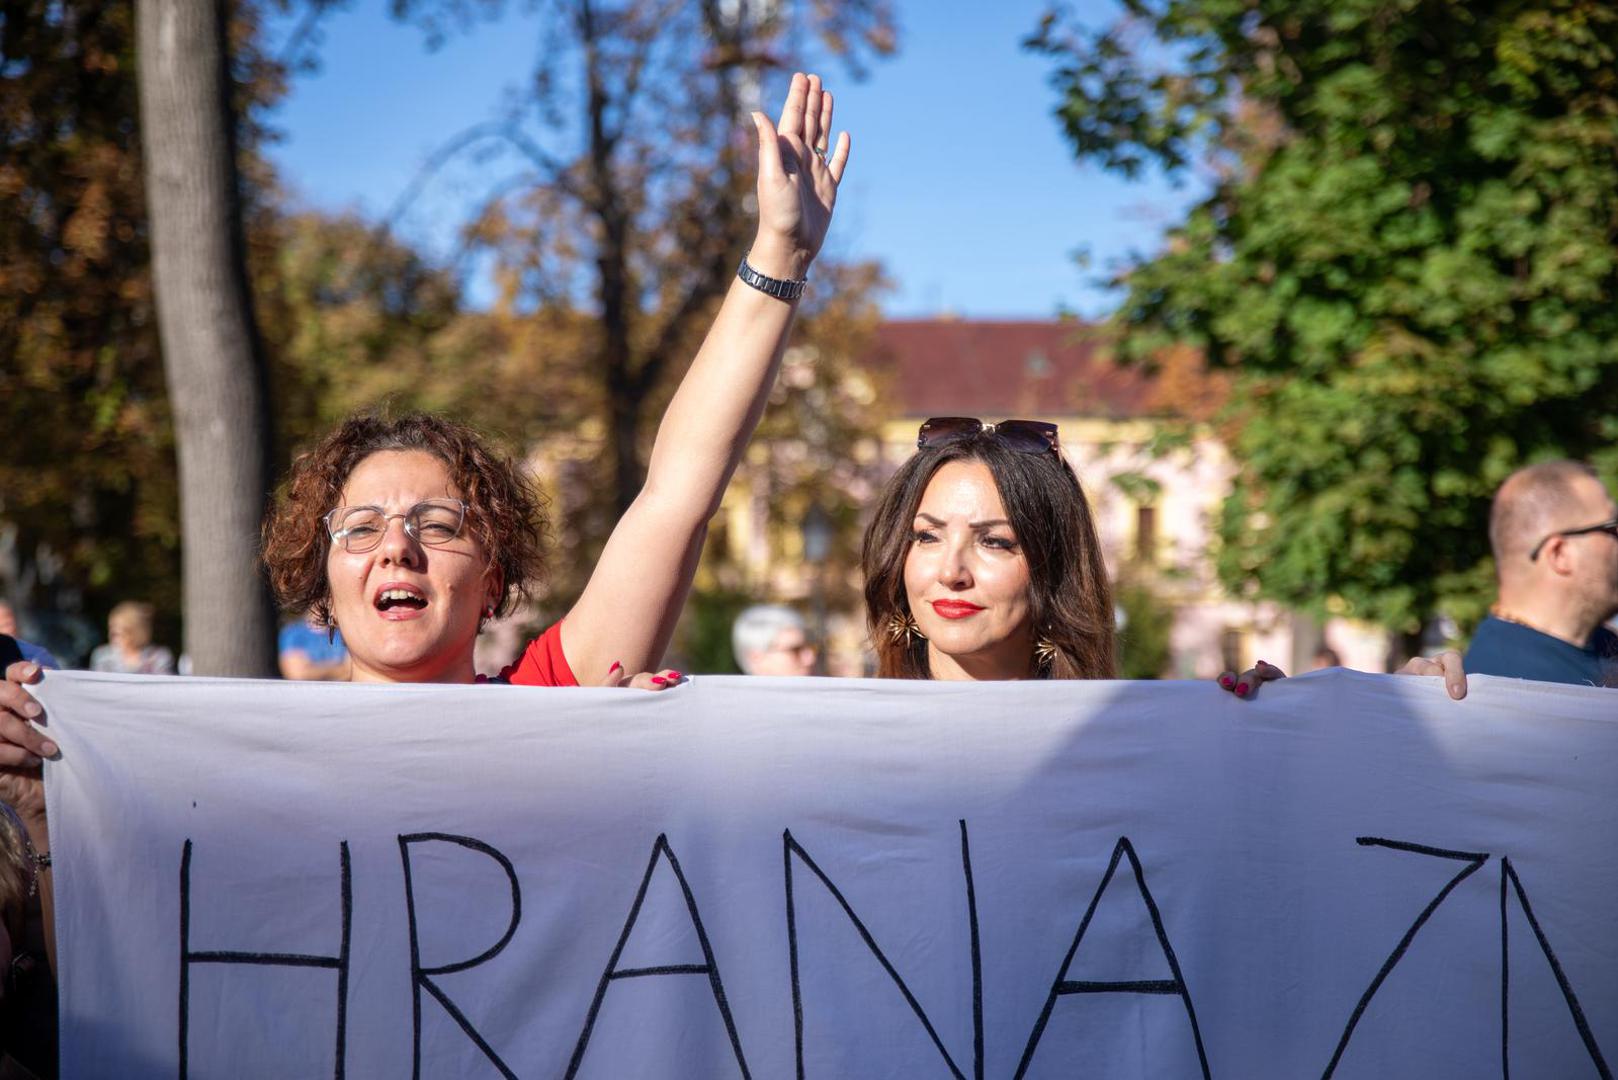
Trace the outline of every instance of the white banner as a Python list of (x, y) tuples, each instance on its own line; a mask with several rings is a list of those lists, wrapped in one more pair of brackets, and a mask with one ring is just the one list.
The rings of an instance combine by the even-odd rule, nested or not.
[(1439, 680), (1325, 672), (1268, 686), (1250, 703), (1198, 683), (1026, 683), (989, 685), (704, 677), (664, 694), (598, 689), (343, 686), (49, 673), (39, 689), (63, 755), (47, 766), (60, 964), (64, 1077), (993, 1078), (1607, 1077), (1618, 1060), (1618, 692), (1475, 678), (1467, 701), (1448, 701)]

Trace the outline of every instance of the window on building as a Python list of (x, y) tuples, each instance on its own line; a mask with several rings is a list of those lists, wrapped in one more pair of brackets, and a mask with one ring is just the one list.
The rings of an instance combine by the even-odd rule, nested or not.
[(1155, 563), (1158, 543), (1157, 531), (1156, 508), (1148, 505), (1141, 505), (1136, 508), (1135, 557), (1136, 561), (1150, 564)]

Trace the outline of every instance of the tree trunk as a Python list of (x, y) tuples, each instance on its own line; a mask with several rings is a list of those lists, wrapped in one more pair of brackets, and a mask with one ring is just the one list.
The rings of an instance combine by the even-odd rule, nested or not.
[(245, 271), (223, 0), (137, 0), (136, 14), (142, 137), (158, 324), (177, 443), (182, 545), (184, 637), (196, 674), (266, 677), (274, 672), (275, 612), (257, 559), (259, 530), (269, 485), (270, 436), (263, 363), (254, 327)]

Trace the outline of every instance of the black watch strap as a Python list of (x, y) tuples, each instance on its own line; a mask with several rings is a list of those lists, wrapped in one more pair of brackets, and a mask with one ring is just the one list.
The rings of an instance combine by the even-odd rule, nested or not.
[(787, 280), (770, 277), (759, 272), (750, 265), (744, 255), (738, 268), (737, 275), (744, 283), (775, 298), (787, 301), (793, 301), (801, 297), (808, 279)]

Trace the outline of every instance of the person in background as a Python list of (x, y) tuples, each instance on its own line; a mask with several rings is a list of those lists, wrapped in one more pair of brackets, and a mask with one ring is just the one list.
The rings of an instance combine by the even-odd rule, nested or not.
[(309, 681), (348, 681), (350, 674), (349, 658), (340, 633), (335, 627), (328, 630), (320, 628), (306, 616), (286, 624), (280, 631), (278, 643), (278, 667), (284, 679)]
[(90, 666), (92, 671), (128, 674), (176, 674), (175, 657), (168, 648), (152, 643), (154, 609), (149, 603), (126, 601), (115, 606), (108, 616), (109, 642), (92, 651)]
[(816, 658), (816, 648), (808, 641), (804, 619), (793, 609), (780, 605), (754, 605), (743, 611), (733, 624), (732, 635), (733, 650), (739, 667), (744, 674), (766, 676), (812, 676)]
[(1317, 650), (1312, 659), (1311, 670), (1318, 670), (1330, 668), (1341, 667), (1342, 663), (1340, 656), (1336, 651), (1328, 646), (1323, 645)]
[(1468, 672), (1570, 684), (1618, 687), (1618, 635), (1601, 624), (1618, 616), (1618, 505), (1589, 465), (1568, 459), (1531, 465), (1512, 474), (1499, 487), (1492, 504), (1489, 529), (1498, 583), (1497, 601), (1475, 633), (1464, 661)]
[(42, 647), (21, 639), (18, 635), (19, 626), (15, 610), (8, 602), (0, 600), (0, 635), (8, 636), (14, 639), (23, 659), (37, 663), (44, 668), (59, 669), (61, 665), (54, 655)]

